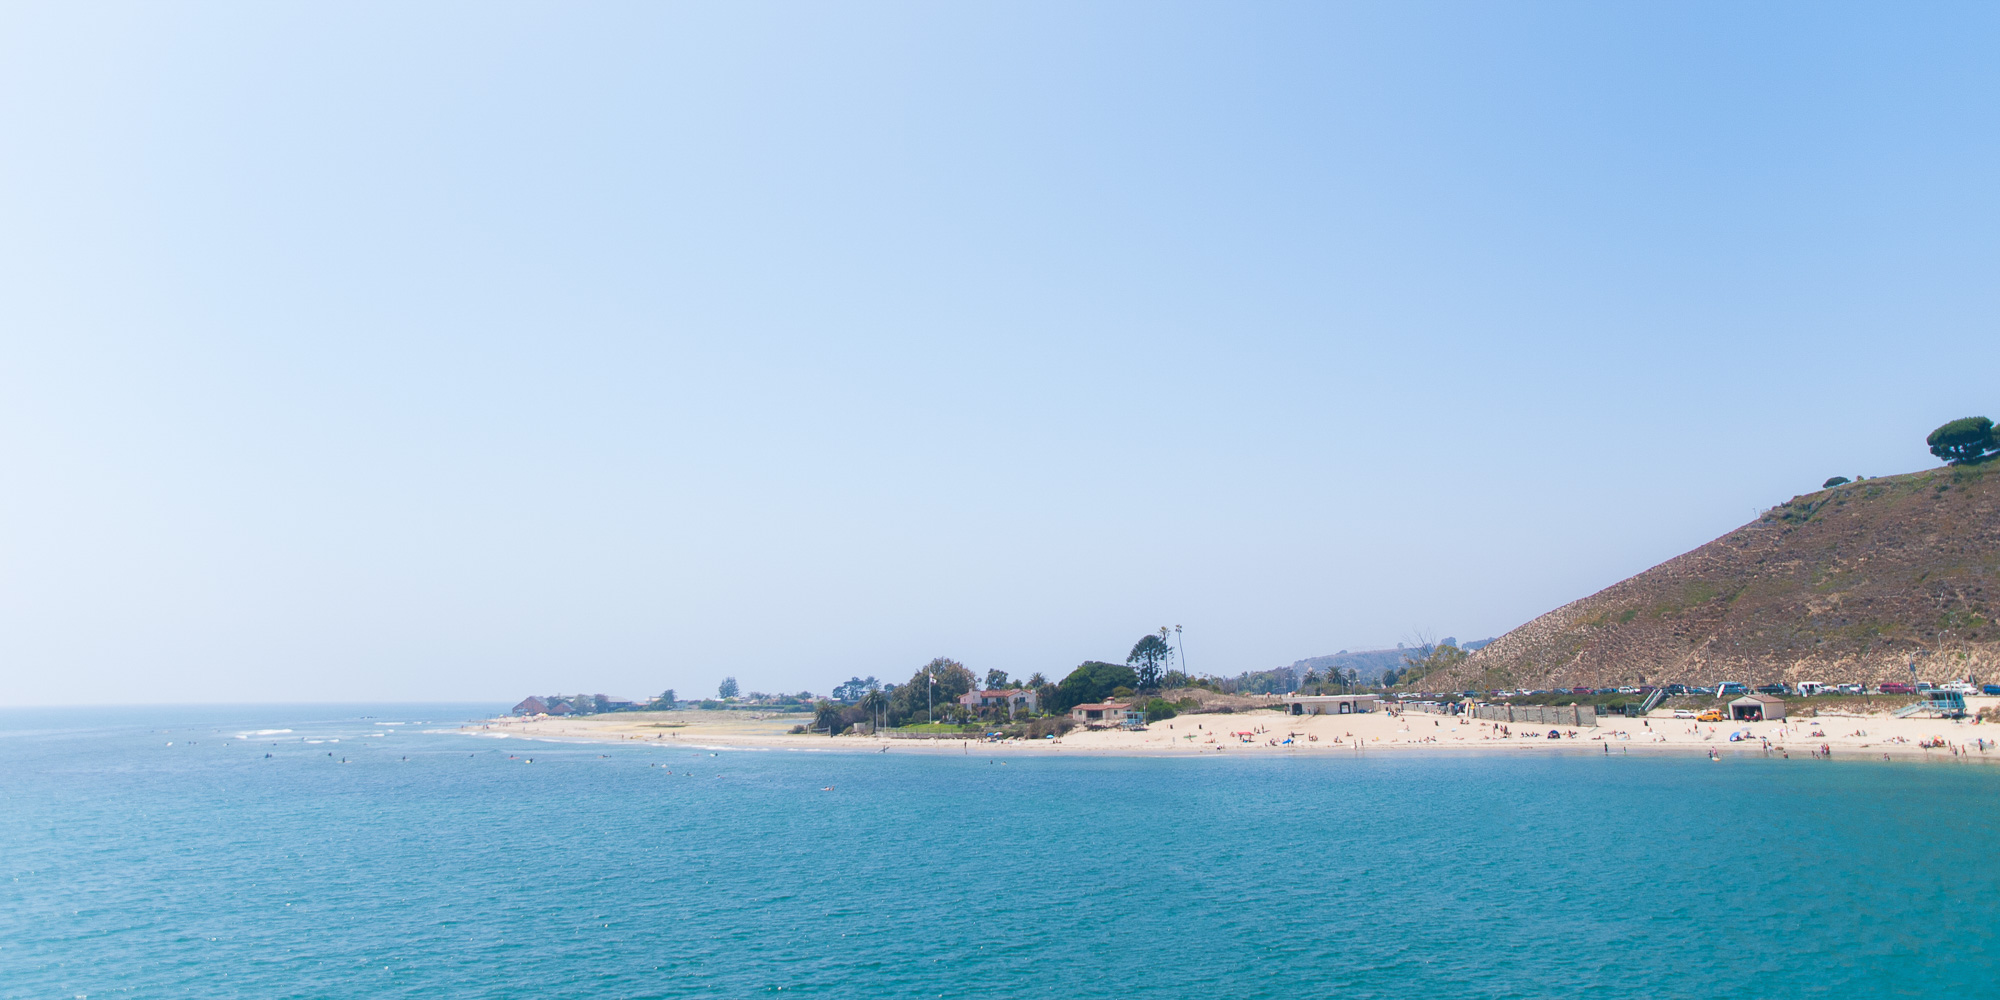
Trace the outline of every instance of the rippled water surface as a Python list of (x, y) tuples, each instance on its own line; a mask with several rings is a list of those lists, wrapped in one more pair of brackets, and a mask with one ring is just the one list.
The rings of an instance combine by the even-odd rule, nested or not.
[(787, 994), (853, 997), (1714, 997), (1994, 996), (2000, 768), (1976, 764), (1591, 755), (1583, 753), (1215, 759), (1011, 758), (1003, 766), (982, 755), (808, 753), (534, 743), (436, 732), (491, 706), (14, 711), (0, 729), (0, 997), (694, 997)]

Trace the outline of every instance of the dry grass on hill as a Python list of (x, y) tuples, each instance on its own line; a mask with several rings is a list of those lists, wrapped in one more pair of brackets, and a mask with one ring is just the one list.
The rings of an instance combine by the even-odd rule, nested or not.
[(1865, 682), (1909, 679), (1906, 664), (1915, 657), (1921, 678), (1933, 681), (2000, 674), (2000, 633), (1988, 584), (2000, 582), (2000, 463), (1865, 480), (1796, 497), (1728, 535), (1514, 629), (1452, 670), (1420, 681), (1426, 689), (1600, 686), (1630, 684), (1800, 681)]

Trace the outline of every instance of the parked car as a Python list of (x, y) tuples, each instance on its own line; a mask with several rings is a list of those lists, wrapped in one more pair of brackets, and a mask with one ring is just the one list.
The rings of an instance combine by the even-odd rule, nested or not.
[(1865, 693), (1864, 685), (1856, 683), (1845, 683), (1837, 686), (1836, 690), (1841, 694), (1854, 695), (1860, 695)]
[(1711, 708), (1703, 712), (1696, 716), (1697, 721), (1708, 722), (1716, 722), (1723, 721), (1723, 716), (1720, 710)]
[(1741, 682), (1724, 682), (1718, 686), (1717, 693), (1718, 697), (1730, 695), (1743, 695), (1748, 693), (1748, 686)]
[(1616, 689), (1614, 693), (1623, 694), (1635, 694), (1640, 693), (1640, 689), (1635, 686), (1621, 686)]
[(1569, 693), (1579, 695), (1593, 695), (1595, 692), (1592, 688), (1581, 686), (1570, 688)]
[(1775, 683), (1757, 686), (1756, 691), (1761, 694), (1774, 695), (1781, 695), (1787, 693), (1787, 686), (1781, 683)]
[(1802, 681), (1797, 684), (1797, 693), (1803, 697), (1810, 697), (1820, 694), (1829, 687), (1821, 681)]
[(1879, 685), (1877, 689), (1878, 693), (1902, 695), (1916, 693), (1910, 684), (1896, 682), (1886, 682)]
[(1697, 713), (1690, 709), (1675, 709), (1672, 716), (1676, 719), (1696, 719)]
[(1982, 686), (1982, 693), (1986, 695), (2000, 695), (2000, 684), (1986, 684)]

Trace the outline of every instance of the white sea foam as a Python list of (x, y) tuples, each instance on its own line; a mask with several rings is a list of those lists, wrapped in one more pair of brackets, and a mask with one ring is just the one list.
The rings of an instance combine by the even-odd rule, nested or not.
[(247, 739), (254, 736), (265, 736), (287, 734), (292, 733), (293, 729), (264, 729), (244, 732), (237, 734), (236, 738), (241, 739)]

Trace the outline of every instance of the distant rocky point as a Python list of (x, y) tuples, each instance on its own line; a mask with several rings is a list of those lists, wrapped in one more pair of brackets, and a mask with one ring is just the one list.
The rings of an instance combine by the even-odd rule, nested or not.
[[(1334, 654), (1297, 660), (1289, 668), (1299, 677), (1312, 673), (1324, 676), (1329, 669), (1354, 670), (1358, 672), (1360, 683), (1373, 684), (1379, 681), (1387, 670), (1402, 668), (1405, 664), (1406, 647), (1357, 651), (1342, 650)], [(1495, 641), (1490, 638), (1459, 643), (1454, 637), (1446, 637), (1441, 644), (1456, 645), (1469, 652), (1478, 650)]]

